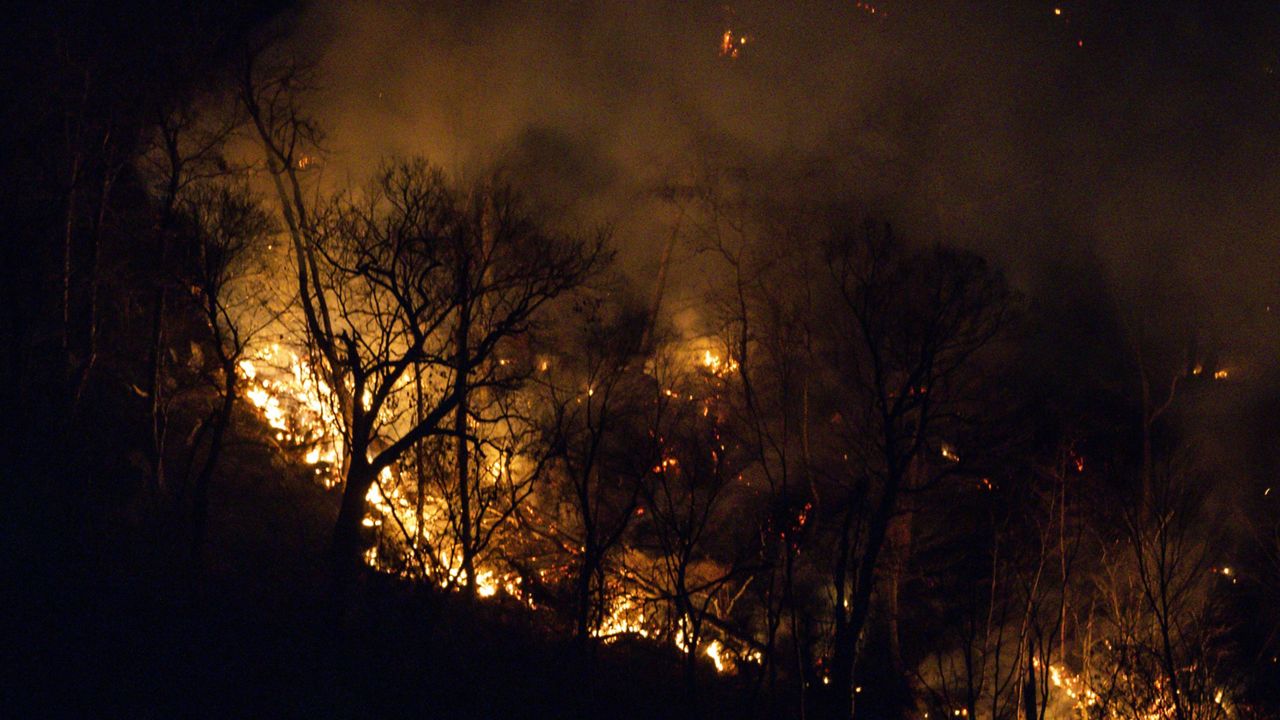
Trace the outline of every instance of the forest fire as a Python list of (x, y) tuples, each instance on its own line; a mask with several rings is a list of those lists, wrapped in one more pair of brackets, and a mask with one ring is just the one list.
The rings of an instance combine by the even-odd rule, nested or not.
[[(1087, 708), (1097, 704), (1098, 696), (1086, 686), (1084, 682), (1077, 676), (1067, 671), (1060, 664), (1049, 664), (1049, 671), (1050, 680), (1053, 686), (1060, 689), (1072, 700), (1076, 702), (1076, 709), (1087, 715)], [(1039, 667), (1039, 660), (1035, 664)]]
[(603, 640), (607, 643), (616, 641), (620, 636), (632, 635), (643, 638), (650, 637), (651, 632), (642, 608), (632, 598), (619, 594), (614, 596), (604, 620), (592, 631), (592, 635)]
[(340, 480), (338, 474), (342, 465), (343, 443), (337, 420), (335, 401), (327, 384), (316, 376), (307, 362), (294, 352), (284, 349), (277, 343), (259, 349), (237, 364), (237, 370), (246, 382), (245, 397), (261, 414), (270, 427), (278, 431), (275, 437), (284, 447), (302, 451), (305, 464), (316, 466), (316, 472), (326, 487), (331, 487)]
[(1274, 447), (1280, 400), (1275, 191), (1278, 13), (1185, 0), (1149, 7), (1104, 0), (996, 11), (971, 3), (594, 3), (590, 5), (313, 2), (208, 6), (35, 3), (14, 13), (6, 77), (21, 93), (5, 117), (6, 243), (0, 243), (1, 418), (2, 530), (11, 643), (22, 651), (0, 694), (14, 716), (74, 716), (88, 706), (135, 717), (767, 717), (782, 720), (1258, 720), (1280, 715), (1280, 455)]
[(734, 373), (739, 369), (738, 362), (731, 357), (725, 358), (710, 349), (707, 349), (702, 352), (701, 359), (701, 365), (714, 375), (721, 377)]
[[(340, 484), (344, 458), (341, 424), (334, 410), (339, 402), (325, 382), (314, 377), (310, 366), (295, 352), (275, 344), (253, 351), (237, 368), (246, 382), (244, 397), (277, 434), (277, 439), (306, 465), (313, 465), (323, 487), (332, 488)], [(439, 542), (450, 534), (446, 497), (428, 494), (420, 496), (403, 482), (405, 474), (385, 467), (365, 496), (369, 512), (360, 523), (379, 538), (363, 555), (366, 564), (376, 570), (409, 577), (422, 576), (442, 588), (466, 588), (461, 555)], [(616, 585), (602, 620), (591, 631), (591, 635), (608, 643), (624, 636), (659, 639), (665, 636), (672, 647), (688, 652), (682, 629), (664, 634), (661, 614), (643, 609), (657, 602), (652, 598), (630, 594)], [(476, 593), (480, 598), (508, 597), (536, 610), (537, 602), (524, 591), (522, 574), (483, 560), (476, 566)], [(761, 654), (717, 638), (703, 638), (698, 645), (701, 655), (721, 673), (735, 673), (740, 662), (762, 662)], [(719, 377), (737, 371), (737, 363), (706, 350), (698, 355), (700, 366)], [(513, 460), (500, 455), (487, 464), (484, 472), (494, 479), (509, 471)], [(679, 457), (664, 457), (652, 470), (656, 473), (679, 470)], [(547, 372), (548, 360), (540, 360), (539, 372)], [(637, 517), (643, 517), (644, 508), (636, 509)]]
[[(1072, 672), (1060, 663), (1050, 663), (1048, 667), (1048, 678), (1051, 688), (1061, 692), (1069, 702), (1060, 706), (1050, 697), (1050, 701), (1056, 709), (1045, 716), (1053, 720), (1068, 720), (1074, 718), (1097, 718), (1105, 720), (1128, 720), (1135, 717), (1144, 720), (1162, 720), (1179, 716), (1178, 704), (1163, 681), (1156, 681), (1153, 686), (1145, 689), (1146, 699), (1134, 705), (1132, 699), (1115, 693), (1117, 686), (1137, 681), (1121, 673), (1110, 677), (1104, 675), (1089, 678)], [(1223, 688), (1211, 688), (1204, 693), (1208, 702), (1198, 709), (1197, 717), (1219, 718), (1225, 720), (1238, 717)], [(1037, 671), (1043, 668), (1038, 659), (1032, 661)], [(1090, 681), (1098, 684), (1091, 688)]]

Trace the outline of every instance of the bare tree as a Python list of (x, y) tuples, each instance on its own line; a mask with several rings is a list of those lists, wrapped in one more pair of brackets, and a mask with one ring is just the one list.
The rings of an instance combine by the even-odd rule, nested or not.
[(76, 99), (68, 102), (63, 137), (67, 162), (64, 181), (61, 286), (61, 350), (64, 356), (68, 394), (72, 417), (76, 413), (98, 360), (101, 316), (99, 306), (104, 278), (102, 271), (103, 246), (113, 206), (113, 191), (120, 176), (133, 159), (131, 152), (135, 119), (129, 116), (134, 109), (106, 100), (115, 89), (98, 75), (96, 66), (104, 57), (75, 57), (69, 48), (64, 48), (66, 69), (74, 81)]
[(748, 574), (742, 544), (735, 542), (730, 511), (735, 483), (742, 468), (742, 460), (724, 438), (720, 418), (706, 405), (708, 377), (700, 377), (677, 359), (669, 356), (654, 361), (653, 373), (668, 407), (656, 433), (659, 440), (658, 461), (651, 470), (652, 480), (643, 484), (645, 516), (640, 531), (640, 543), (658, 557), (656, 582), (671, 609), (668, 629), (684, 652), (687, 689), (691, 704), (697, 710), (697, 655), (702, 651), (707, 623), (726, 631), (725, 622), (714, 613), (721, 595), (731, 582)]
[[(1057, 690), (1052, 687), (1052, 664), (1059, 660), (1065, 641), (1069, 599), (1084, 528), (1078, 508), (1080, 501), (1067, 486), (1082, 480), (1074, 462), (1079, 457), (1068, 443), (1061, 445), (1045, 463), (1034, 462), (1000, 482), (985, 477), (952, 493), (950, 526), (966, 528), (965, 518), (986, 517), (988, 521), (960, 532), (945, 532), (940, 542), (953, 550), (944, 556), (947, 594), (935, 606), (941, 627), (916, 675), (926, 692), (926, 704), (932, 712), (951, 714), (959, 707), (968, 717), (1043, 719)], [(973, 551), (986, 545), (986, 552)]]
[(831, 478), (839, 494), (827, 503), (827, 511), (836, 519), (831, 577), (834, 620), (831, 663), (832, 715), (843, 717), (854, 715), (854, 672), (890, 524), (900, 509), (902, 493), (928, 486), (950, 470), (931, 473), (919, 462), (926, 452), (939, 452), (950, 425), (961, 420), (959, 402), (967, 392), (965, 376), (976, 354), (995, 339), (1010, 311), (1010, 295), (1002, 278), (975, 255), (939, 247), (921, 252), (908, 253), (887, 228), (882, 231), (869, 224), (861, 232), (839, 235), (829, 247), (829, 267), (846, 317), (834, 325), (833, 354), (844, 390), (837, 425), (848, 459)]
[(651, 377), (645, 375), (641, 339), (649, 319), (633, 308), (607, 306), (603, 297), (587, 297), (577, 303), (578, 312), (562, 333), (562, 343), (554, 361), (546, 360), (538, 381), (545, 409), (545, 439), (562, 483), (569, 517), (559, 526), (559, 544), (575, 551), (577, 569), (574, 584), (575, 631), (580, 641), (585, 642), (602, 621), (608, 594), (607, 577), (610, 555), (620, 544), (631, 526), (642, 497), (642, 485), (659, 458), (655, 429), (665, 404), (656, 395)]
[[(468, 455), (476, 439), (468, 426), (471, 401), (481, 390), (509, 388), (520, 381), (521, 363), (500, 363), (510, 344), (528, 331), (542, 305), (584, 280), (602, 258), (603, 235), (586, 240), (547, 232), (528, 214), (512, 190), (482, 185), (465, 194), (452, 189), (440, 171), (419, 160), (390, 163), (363, 194), (345, 193), (322, 205), (308, 200), (299, 170), (318, 133), (298, 102), (305, 76), (293, 63), (273, 67), (256, 59), (245, 66), (242, 98), (264, 148), (293, 246), (300, 306), (317, 367), (336, 396), (346, 444), (343, 498), (333, 534), (333, 553), (340, 577), (348, 577), (360, 564), (366, 496), (381, 474), (427, 436), (452, 435), (458, 444), (456, 476), (464, 570), (469, 588), (475, 589), (474, 557), (480, 537), (472, 523), (472, 477)], [(426, 406), (412, 415), (394, 410), (392, 401), (417, 374), (427, 377), (439, 372), (440, 385), (423, 383)]]
[[(198, 566), (204, 544), (208, 519), (210, 486), (222, 452), (239, 388), (238, 365), (253, 338), (277, 319), (280, 312), (267, 307), (269, 278), (263, 258), (266, 242), (274, 227), (271, 217), (246, 188), (223, 183), (198, 185), (182, 196), (175, 209), (187, 231), (194, 235), (196, 252), (191, 264), (190, 279), (191, 298), (202, 318), (215, 359), (215, 371), (205, 376), (207, 383), (214, 388), (214, 403), (191, 436), (188, 467), (191, 503), (191, 553)], [(201, 445), (207, 435), (207, 450), (200, 456)]]
[[(732, 391), (732, 422), (726, 430), (752, 461), (748, 474), (767, 488), (767, 498), (760, 510), (758, 540), (760, 563), (757, 592), (761, 594), (765, 643), (764, 668), (759, 679), (767, 684), (771, 698), (776, 687), (779, 664), (784, 662), (798, 678), (812, 675), (812, 659), (806, 650), (796, 592), (799, 558), (808, 523), (820, 498), (812, 471), (812, 420), (816, 404), (810, 401), (822, 379), (815, 367), (813, 324), (818, 321), (813, 307), (815, 259), (812, 240), (787, 225), (765, 223), (759, 228), (740, 217), (743, 213), (710, 196), (707, 203), (710, 217), (702, 240), (729, 268), (728, 280), (716, 296), (721, 325), (717, 333), (724, 346), (706, 351), (713, 362), (723, 367)], [(777, 651), (784, 618), (791, 638), (791, 652), (781, 657)], [(781, 238), (787, 251), (779, 253), (773, 243), (760, 243), (759, 237)], [(803, 713), (807, 691), (803, 681), (800, 692)]]
[[(170, 402), (166, 380), (169, 376), (166, 370), (171, 294), (182, 285), (182, 273), (175, 265), (175, 246), (182, 231), (179, 205), (185, 204), (189, 220), (193, 203), (185, 195), (197, 184), (229, 176), (234, 171), (225, 157), (226, 146), (241, 119), (238, 104), (219, 92), (193, 98), (177, 98), (172, 107), (159, 111), (149, 138), (149, 145), (142, 157), (141, 168), (150, 178), (156, 200), (156, 274), (151, 301), (151, 319), (148, 378), (143, 392), (150, 401), (151, 428), (150, 467), (153, 494), (167, 493), (166, 463)], [(211, 199), (207, 194), (200, 200)]]
[(1233, 682), (1224, 676), (1225, 632), (1215, 585), (1233, 572), (1229, 565), (1214, 567), (1215, 533), (1211, 531), (1215, 521), (1205, 510), (1205, 480), (1183, 460), (1155, 464), (1150, 474), (1153, 493), (1148, 502), (1122, 504), (1123, 533), (1110, 547), (1098, 577), (1099, 608), (1094, 622), (1099, 628), (1085, 648), (1088, 685), (1092, 702), (1114, 717), (1189, 720), (1229, 717), (1224, 695), (1229, 701)]

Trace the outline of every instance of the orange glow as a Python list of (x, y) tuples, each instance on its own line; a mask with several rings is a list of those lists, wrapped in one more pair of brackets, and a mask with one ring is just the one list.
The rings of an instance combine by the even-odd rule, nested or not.
[(726, 29), (721, 38), (719, 52), (719, 56), (735, 59), (739, 56), (740, 51), (749, 41), (750, 37), (746, 35), (735, 35), (732, 29)]
[[(248, 353), (237, 369), (244, 382), (243, 395), (287, 452), (292, 452), (295, 460), (314, 467), (317, 480), (330, 489), (342, 484), (346, 447), (336, 392), (316, 374), (302, 354), (274, 344)], [(460, 550), (452, 543), (448, 499), (427, 491), (419, 498), (412, 482), (400, 478), (407, 468), (397, 465), (383, 468), (365, 496), (367, 513), (360, 523), (377, 542), (363, 553), (365, 564), (376, 570), (417, 578), (447, 589), (467, 586)], [(638, 587), (613, 588), (606, 606), (606, 614), (590, 634), (607, 643), (625, 635), (657, 640), (690, 651), (678, 630), (673, 634), (663, 606)], [(481, 598), (509, 597), (533, 608), (535, 603), (524, 589), (521, 574), (488, 557), (475, 558), (475, 593)], [(734, 673), (745, 662), (762, 663), (763, 655), (731, 637), (702, 638), (694, 650), (720, 673)], [(482, 483), (491, 483), (521, 472), (527, 457), (495, 451), (476, 458)], [(707, 348), (693, 351), (694, 364), (718, 377), (737, 371), (738, 363)], [(655, 473), (680, 472), (678, 458), (664, 457), (652, 468)], [(807, 504), (795, 520), (801, 528), (808, 522), (812, 506)], [(667, 396), (693, 401), (695, 396), (665, 389)], [(551, 366), (547, 358), (538, 358), (534, 367), (544, 372)], [(397, 421), (394, 414), (379, 418), (391, 429)], [(585, 387), (579, 399), (594, 396), (595, 387)], [(361, 402), (368, 409), (372, 402), (367, 390)], [(643, 517), (647, 512), (643, 506), (634, 509), (635, 517)], [(537, 569), (540, 578), (556, 570)]]

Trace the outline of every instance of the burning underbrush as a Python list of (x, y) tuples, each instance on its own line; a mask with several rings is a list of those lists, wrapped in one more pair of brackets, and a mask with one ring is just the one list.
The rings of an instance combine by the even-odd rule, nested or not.
[[(577, 610), (574, 588), (586, 549), (563, 498), (545, 490), (549, 471), (527, 446), (528, 427), (481, 428), (476, 424), (473, 503), (479, 508), (473, 522), (483, 537), (470, 575), (465, 566), (457, 495), (450, 468), (439, 460), (450, 448), (430, 440), (381, 471), (365, 497), (367, 510), (362, 522), (367, 543), (364, 558), (368, 567), (380, 574), (451, 591), (465, 591), (474, 577), (474, 595), (483, 600), (519, 605), (543, 615), (551, 625), (566, 625)], [(760, 664), (763, 655), (752, 640), (713, 612), (725, 607), (714, 591), (722, 589), (726, 568), (712, 558), (685, 558), (682, 571), (685, 594), (678, 603), (668, 582), (673, 560), (652, 543), (648, 546), (621, 546), (597, 562), (594, 606), (589, 613), (589, 634), (605, 645), (635, 641), (679, 650), (719, 673), (733, 674), (744, 664)], [(244, 399), (268, 426), (279, 452), (305, 467), (324, 490), (341, 486), (348, 461), (338, 398), (304, 355), (275, 343), (251, 352), (239, 363)], [(701, 347), (688, 352), (690, 364), (709, 379), (722, 379), (737, 370), (737, 362)], [(662, 400), (687, 404), (695, 415), (709, 416), (713, 400), (667, 389), (662, 391)], [(403, 415), (411, 415), (413, 381), (405, 381), (402, 402), (378, 420), (391, 430)], [(655, 463), (652, 473), (678, 473), (679, 462), (673, 457)], [(634, 502), (632, 521), (648, 520), (644, 503)], [(545, 374), (551, 361), (544, 358), (534, 365)], [(588, 387), (582, 398), (591, 399), (595, 389)]]

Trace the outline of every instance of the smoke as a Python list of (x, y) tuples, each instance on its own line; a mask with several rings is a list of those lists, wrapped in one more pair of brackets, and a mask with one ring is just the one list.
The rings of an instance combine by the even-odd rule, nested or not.
[[(1061, 275), (1096, 266), (1119, 299), (1229, 337), (1280, 296), (1280, 253), (1276, 253), (1280, 138), (1266, 126), (1280, 97), (1275, 54), (1264, 42), (1268, 28), (1280, 27), (1275, 10), (1247, 15), (1189, 1), (1153, 10), (1084, 2), (996, 8), (976, 3), (558, 2), (380, 3), (322, 0), (303, 11), (296, 36), (320, 61), (320, 107), (339, 174), (363, 177), (387, 154), (424, 154), (461, 176), (478, 176), (500, 165), (542, 202), (586, 224), (612, 227), (623, 267), (643, 285), (652, 278), (676, 216), (660, 189), (696, 181), (710, 168), (731, 169), (762, 196), (804, 192), (890, 221), (909, 239), (957, 243), (989, 256), (1026, 289), (1064, 284)], [(686, 288), (707, 272), (681, 248), (673, 285)], [(719, 53), (724, 31), (743, 42), (735, 59)]]
[[(679, 216), (667, 191), (721, 171), (784, 209), (805, 201), (868, 213), (915, 242), (950, 242), (985, 254), (1058, 323), (1044, 358), (1076, 395), (1114, 393), (1115, 401), (1086, 397), (1115, 427), (1133, 423), (1133, 338), (1151, 342), (1167, 377), (1204, 362), (1206, 369), (1182, 386), (1184, 411), (1169, 414), (1179, 437), (1195, 437), (1202, 461), (1216, 470), (1212, 507), (1242, 507), (1262, 496), (1259, 481), (1280, 466), (1272, 431), (1280, 410), (1280, 376), (1268, 368), (1280, 346), (1280, 132), (1280, 59), (1270, 40), (1280, 28), (1280, 8), (1252, 10), (1181, 0), (1155, 8), (1082, 0), (1050, 3), (897, 2), (633, 1), (360, 2), (317, 0), (302, 13), (295, 36), (319, 60), (317, 109), (329, 136), (331, 175), (364, 177), (387, 155), (423, 154), (465, 179), (502, 168), (539, 202), (586, 226), (611, 226), (622, 269), (646, 291)], [(680, 246), (668, 281), (673, 315), (695, 302), (712, 272), (711, 259)], [(725, 32), (737, 43), (736, 58), (720, 53)]]
[[(1177, 288), (1197, 302), (1239, 305), (1277, 296), (1280, 260), (1275, 252), (1277, 139), (1257, 118), (1280, 94), (1271, 59), (1239, 33), (1256, 18), (1237, 18), (1184, 2), (1153, 14), (1081, 3), (1067, 4), (1062, 16), (1045, 7), (990, 8), (973, 3), (886, 3), (818, 2), (813, 3), (603, 2), (361, 3), (333, 0), (313, 4), (303, 15), (299, 36), (321, 59), (322, 109), (338, 166), (362, 176), (384, 155), (421, 153), (465, 176), (505, 162), (545, 201), (615, 229), (625, 265), (641, 278), (651, 275), (672, 218), (654, 189), (693, 178), (706, 166), (749, 168), (751, 181), (786, 189), (798, 183), (863, 207), (916, 239), (955, 241), (991, 256), (1025, 285), (1047, 268), (1096, 254), (1122, 289)], [(719, 56), (725, 30), (747, 39), (736, 60)]]

